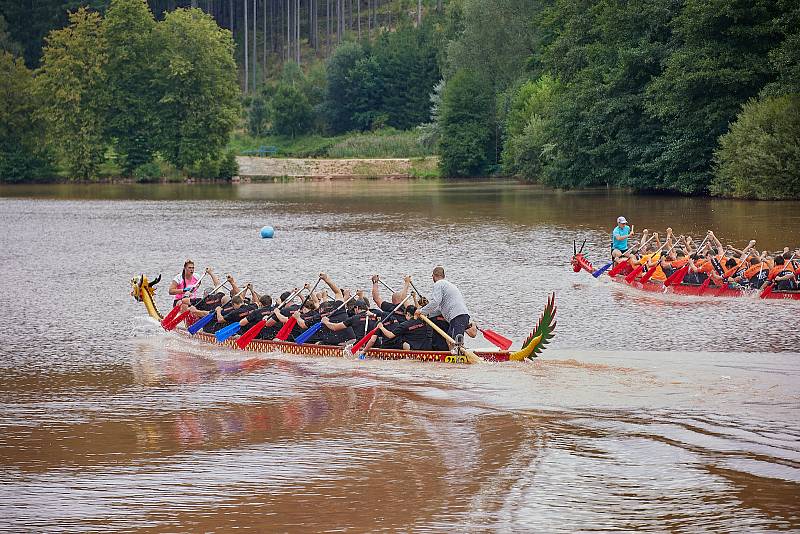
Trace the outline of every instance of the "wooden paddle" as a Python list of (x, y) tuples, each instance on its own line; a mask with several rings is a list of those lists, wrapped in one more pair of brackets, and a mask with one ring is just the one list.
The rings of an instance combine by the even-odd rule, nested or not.
[[(266, 325), (267, 321), (271, 319), (274, 315), (274, 310), (269, 316), (261, 320), (256, 323), (236, 340), (236, 344), (240, 349), (244, 350), (263, 329)], [(289, 296), (283, 304), (275, 309), (279, 310), (284, 307), (294, 299), (302, 290), (302, 288), (296, 291)]]
[[(435, 331), (447, 341), (452, 345), (456, 345), (456, 342), (445, 332), (434, 323), (426, 316), (421, 314), (419, 317), (421, 319), (425, 322)], [(469, 363), (477, 363), (481, 361), (481, 359), (471, 351), (465, 347), (461, 346), (461, 350)]]

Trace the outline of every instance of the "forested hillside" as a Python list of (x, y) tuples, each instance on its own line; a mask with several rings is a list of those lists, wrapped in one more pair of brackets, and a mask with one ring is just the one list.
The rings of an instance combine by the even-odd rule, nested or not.
[(422, 146), (439, 153), (444, 176), (512, 175), (558, 187), (617, 186), (641, 190), (763, 198), (800, 198), (800, 6), (791, 0), (448, 0), (216, 0), (173, 1), (115, 0), (23, 2), (0, 0), (0, 44), (10, 104), (1, 138), (0, 180), (32, 179), (62, 167), (73, 177), (89, 178), (111, 160), (127, 175), (155, 176), (154, 161), (198, 175), (229, 175), (224, 148), (233, 130), (245, 131), (254, 144), (280, 136), (286, 139), (360, 132), (405, 131)]

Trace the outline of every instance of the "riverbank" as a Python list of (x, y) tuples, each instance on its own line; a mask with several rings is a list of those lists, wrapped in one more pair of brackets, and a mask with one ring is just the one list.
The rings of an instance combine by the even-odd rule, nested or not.
[(282, 158), (240, 156), (236, 158), (239, 168), (239, 177), (248, 181), (271, 180), (282, 178), (324, 180), (359, 179), (379, 179), (435, 178), (439, 176), (437, 156), (414, 158), (387, 158), (369, 159), (363, 158), (341, 159)]

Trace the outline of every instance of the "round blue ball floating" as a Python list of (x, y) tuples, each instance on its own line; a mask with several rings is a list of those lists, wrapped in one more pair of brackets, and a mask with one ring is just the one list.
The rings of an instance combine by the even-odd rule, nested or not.
[(273, 227), (269, 226), (265, 226), (261, 228), (260, 233), (261, 237), (266, 239), (267, 238), (272, 238), (274, 235), (274, 231)]

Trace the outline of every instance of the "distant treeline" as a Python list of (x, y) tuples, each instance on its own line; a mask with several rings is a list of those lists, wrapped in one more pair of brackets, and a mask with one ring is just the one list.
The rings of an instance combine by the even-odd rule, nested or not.
[[(156, 157), (182, 168), (195, 168), (213, 175), (224, 159), (221, 151), (232, 128), (246, 128), (252, 136), (327, 134), (388, 128), (415, 130), (421, 142), (437, 148), (444, 176), (512, 175), (557, 187), (612, 186), (640, 190), (772, 199), (800, 198), (800, 4), (794, 0), (303, 0), (232, 0), (156, 1), (132, 0), (44, 0), (23, 8), (20, 2), (0, 0), (0, 14), (17, 21), (11, 31), (0, 26), (3, 70), (11, 73), (7, 94), (17, 95), (19, 88), (33, 88), (30, 99), (21, 98), (0, 112), (8, 115), (0, 128), (0, 178), (38, 175), (49, 160), (69, 169), (74, 176), (89, 176), (111, 154), (129, 174)], [(52, 32), (43, 50), (40, 37), (56, 27), (64, 6), (87, 5), (97, 11), (79, 11), (67, 29)], [(82, 142), (70, 147), (71, 135)]]
[(691, 194), (705, 193), (760, 198), (800, 198), (800, 4), (795, 0), (499, 0), (492, 2), (465, 0), (451, 5), (450, 17), (459, 29), (447, 46), (446, 79), (440, 111), (442, 163), (449, 174), (480, 174), (499, 161), (505, 172), (561, 187), (608, 185)]

